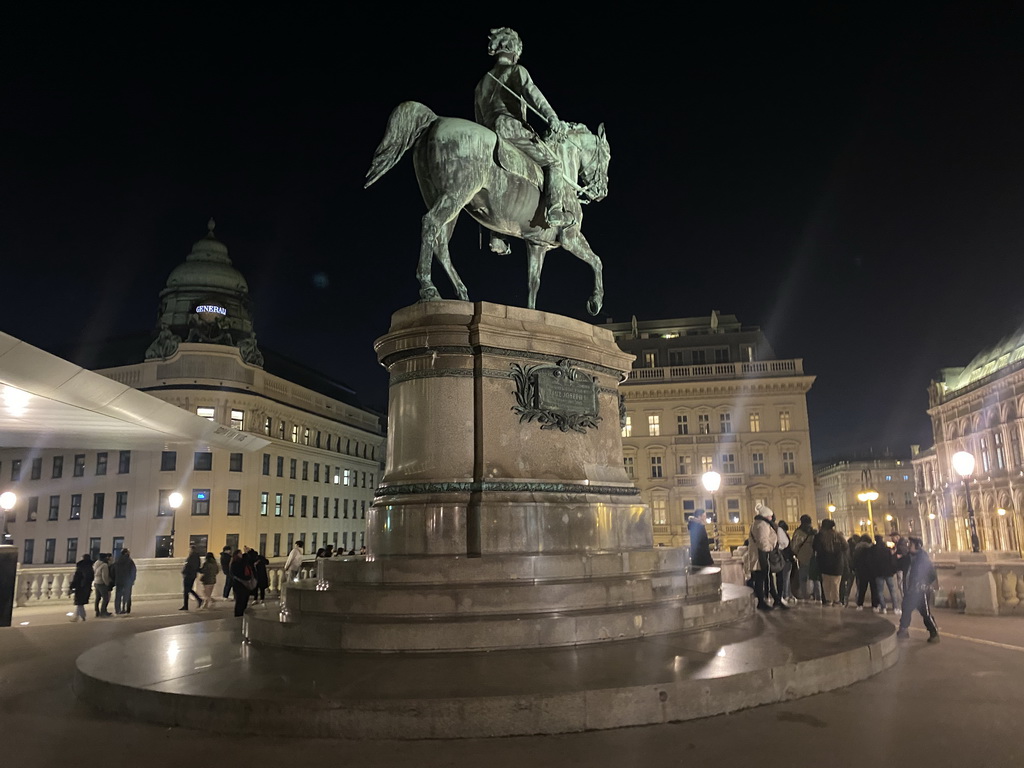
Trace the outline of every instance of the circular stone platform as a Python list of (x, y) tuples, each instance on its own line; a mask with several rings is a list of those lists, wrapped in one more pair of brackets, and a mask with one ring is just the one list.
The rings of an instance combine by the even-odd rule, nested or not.
[[(159, 724), (225, 732), (294, 736), (398, 739), (482, 737), (558, 733), (687, 720), (810, 695), (852, 684), (891, 667), (899, 657), (892, 623), (871, 614), (802, 605), (793, 610), (758, 614), (752, 619), (707, 630), (571, 648), (452, 654), (309, 653), (249, 645), (242, 640), (240, 619), (223, 619), (152, 631), (97, 646), (78, 657), (74, 687), (80, 699), (104, 711)], [(744, 588), (722, 585), (725, 599)]]

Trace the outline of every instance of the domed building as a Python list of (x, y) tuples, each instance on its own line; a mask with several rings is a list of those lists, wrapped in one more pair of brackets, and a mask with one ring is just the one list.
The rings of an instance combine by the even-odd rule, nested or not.
[[(168, 584), (180, 591), (179, 569), (158, 558), (184, 557), (192, 545), (201, 553), (250, 547), (270, 558), (283, 558), (297, 541), (305, 540), (307, 554), (329, 544), (339, 551), (358, 551), (365, 541), (365, 518), (383, 467), (384, 437), (380, 415), (363, 408), (350, 388), (267, 350), (266, 357), (257, 344), (247, 281), (228, 256), (228, 248), (216, 238), (212, 219), (205, 237), (196, 242), (183, 262), (172, 270), (160, 292), (156, 334), (141, 360), (141, 344), (124, 364), (99, 367), (94, 372), (217, 424), (215, 442), (187, 442), (170, 434), (161, 450), (145, 450), (100, 436), (78, 448), (56, 448), (52, 441), (38, 441), (44, 446), (0, 449), (4, 488), (16, 492), (19, 502), (9, 529), (20, 550), (21, 568), (40, 571), (38, 596), (62, 583), (82, 552), (115, 554), (128, 547), (141, 568), (137, 594), (166, 593)], [(163, 583), (146, 588), (146, 574), (160, 571)], [(112, 345), (107, 358), (125, 358)], [(175, 508), (175, 492), (183, 498)]]

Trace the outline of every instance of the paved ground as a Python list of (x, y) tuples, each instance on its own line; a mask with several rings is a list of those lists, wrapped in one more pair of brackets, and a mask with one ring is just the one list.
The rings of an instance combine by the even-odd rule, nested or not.
[(293, 765), (295, 760), (358, 761), (367, 766), (595, 766), (755, 765), (761, 768), (807, 766), (831, 768), (892, 765), (970, 768), (1024, 765), (1024, 619), (969, 617), (940, 611), (941, 645), (928, 645), (918, 622), (910, 640), (903, 643), (900, 663), (889, 671), (845, 689), (800, 700), (687, 723), (555, 736), (450, 741), (380, 742), (228, 736), (141, 724), (98, 715), (77, 702), (70, 688), (76, 656), (89, 647), (126, 633), (231, 615), (227, 605), (205, 612), (177, 612), (177, 602), (137, 603), (132, 616), (70, 624), (59, 608), (16, 609), (13, 628), (0, 630), (0, 734), (4, 763), (20, 768), (142, 759), (150, 766), (171, 766), (238, 759), (264, 766)]

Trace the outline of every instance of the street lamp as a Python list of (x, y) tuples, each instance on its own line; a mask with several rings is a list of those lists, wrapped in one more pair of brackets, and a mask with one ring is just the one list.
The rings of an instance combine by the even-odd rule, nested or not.
[(971, 540), (972, 552), (976, 553), (980, 552), (980, 542), (977, 532), (977, 528), (974, 510), (970, 494), (969, 483), (969, 478), (973, 473), (975, 466), (975, 457), (967, 451), (960, 451), (953, 454), (951, 458), (953, 469), (960, 475), (963, 480), (967, 504), (968, 524)]
[(0, 494), (0, 544), (7, 544), (10, 537), (7, 531), (7, 514), (15, 507), (17, 500), (17, 496), (12, 492), (8, 491)]
[(170, 539), (170, 548), (169, 556), (174, 558), (174, 541), (176, 526), (176, 512), (183, 502), (183, 497), (181, 493), (177, 492), (172, 492), (168, 497), (168, 503), (172, 510), (172, 523)]
[(879, 493), (872, 489), (865, 489), (857, 494), (857, 498), (862, 502), (866, 502), (868, 513), (868, 523), (871, 534), (874, 535), (874, 528), (872, 508), (872, 502), (879, 498)]
[(721, 476), (718, 472), (712, 471), (708, 471), (703, 474), (701, 479), (704, 487), (711, 495), (712, 505), (712, 512), (714, 524), (714, 536), (715, 544), (714, 548), (716, 551), (720, 548), (718, 523), (715, 502), (715, 494), (721, 486)]
[(16, 506), (17, 498), (15, 494), (9, 491), (0, 494), (0, 627), (10, 627), (13, 613), (14, 596), (16, 585), (17, 557), (15, 547), (7, 545), (6, 524), (7, 513)]

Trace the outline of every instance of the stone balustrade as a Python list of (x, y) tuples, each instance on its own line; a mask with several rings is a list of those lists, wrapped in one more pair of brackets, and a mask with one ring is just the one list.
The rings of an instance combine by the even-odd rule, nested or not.
[[(59, 565), (18, 565), (15, 592), (15, 607), (21, 607), (60, 602), (71, 599), (71, 582), (76, 566), (63, 564)], [(137, 568), (137, 577), (132, 596), (133, 600), (161, 599), (178, 598), (182, 593), (181, 571), (185, 559), (151, 558), (135, 560)], [(269, 586), (266, 592), (270, 595), (279, 595), (283, 578), (283, 566), (285, 558), (274, 558), (268, 567)], [(304, 561), (299, 578), (317, 578), (315, 560)], [(223, 592), (225, 575), (219, 574), (213, 595), (218, 598)], [(195, 589), (199, 593), (199, 582), (197, 578)]]
[(1024, 615), (1024, 561), (1017, 552), (988, 552), (977, 553), (963, 552), (941, 553), (934, 556), (933, 561), (938, 573), (941, 592), (947, 595), (963, 594), (965, 613), (972, 615), (1002, 616), (1007, 615)]

